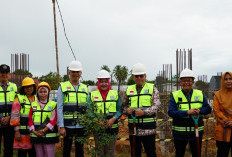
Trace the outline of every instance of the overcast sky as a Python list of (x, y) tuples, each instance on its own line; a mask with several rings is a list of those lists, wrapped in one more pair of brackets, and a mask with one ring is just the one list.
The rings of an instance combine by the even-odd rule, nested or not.
[[(130, 71), (134, 63), (141, 62), (146, 66), (147, 70), (148, 79), (154, 79), (163, 64), (173, 64), (173, 72), (175, 69), (175, 55), (176, 49), (184, 49), (192, 48), (193, 52), (193, 69), (196, 75), (208, 74), (208, 82), (210, 77), (218, 72), (232, 71), (232, 17), (231, 0), (147, 0), (58, 0), (63, 16), (67, 33), (76, 56), (81, 62), (83, 66), (83, 80), (96, 80), (96, 74), (102, 65), (108, 65), (112, 70), (115, 65), (126, 65)], [(1, 1), (0, 10), (0, 63), (11, 64), (10, 53), (26, 53), (30, 55), (30, 71), (35, 76), (40, 76), (48, 73), (51, 71), (56, 72), (56, 67), (54, 37), (54, 33), (52, 0), (14, 0), (10, 1)], [(61, 20), (57, 10), (58, 43), (59, 53), (60, 72), (62, 75), (66, 73), (66, 67), (70, 61), (74, 60), (64, 35)]]

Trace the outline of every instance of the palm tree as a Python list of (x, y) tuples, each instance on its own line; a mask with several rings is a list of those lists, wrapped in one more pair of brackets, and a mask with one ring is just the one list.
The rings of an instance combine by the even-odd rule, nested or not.
[(116, 79), (118, 82), (118, 93), (120, 91), (120, 87), (121, 83), (123, 83), (126, 79), (128, 75), (128, 68), (126, 66), (116, 65), (114, 69), (113, 70), (113, 74)]
[(110, 68), (106, 65), (102, 65), (101, 68), (101, 70), (105, 70), (109, 72), (110, 73), (111, 72)]

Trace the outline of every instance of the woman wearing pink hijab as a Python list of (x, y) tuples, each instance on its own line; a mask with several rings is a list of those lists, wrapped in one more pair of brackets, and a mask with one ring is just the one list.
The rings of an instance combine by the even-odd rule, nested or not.
[(108, 156), (113, 157), (115, 156), (115, 152), (116, 136), (118, 132), (118, 119), (122, 114), (121, 105), (122, 107), (122, 101), (117, 91), (111, 89), (110, 80), (109, 82), (110, 77), (109, 73), (105, 70), (100, 70), (97, 75), (98, 82), (97, 87), (99, 88), (95, 91), (92, 91), (89, 96), (88, 98), (89, 102), (92, 102), (96, 108), (95, 113), (96, 115), (100, 114), (104, 114), (106, 117), (106, 121), (104, 122), (100, 122), (103, 126), (107, 128), (105, 131), (106, 131), (106, 133), (111, 135), (115, 138), (107, 144), (103, 146), (99, 144), (99, 141), (101, 141), (101, 136), (100, 138), (101, 133), (98, 133), (98, 135), (95, 135), (95, 142), (97, 153), (99, 157), (103, 157)]

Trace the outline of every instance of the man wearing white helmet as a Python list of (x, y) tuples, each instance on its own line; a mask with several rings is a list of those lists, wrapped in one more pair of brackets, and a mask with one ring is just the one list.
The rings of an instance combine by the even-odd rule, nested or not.
[(84, 113), (87, 105), (87, 99), (88, 89), (86, 85), (79, 82), (79, 80), (82, 74), (82, 66), (80, 62), (78, 61), (71, 61), (68, 68), (69, 70), (70, 81), (62, 82), (59, 87), (58, 90), (57, 111), (60, 130), (59, 131), (60, 135), (64, 137), (64, 141), (63, 154), (64, 157), (70, 157), (70, 155), (73, 139), (73, 135), (75, 138), (75, 145), (76, 149), (75, 156), (78, 157), (83, 157), (84, 155), (83, 148), (83, 144), (77, 141), (77, 137), (84, 136), (83, 126), (78, 125), (78, 115)]
[(95, 116), (98, 116), (102, 114), (106, 117), (106, 122), (100, 122), (105, 128), (106, 126), (106, 130), (103, 130), (108, 134), (114, 136), (114, 139), (108, 143), (103, 145), (99, 144), (101, 140), (101, 132), (97, 135), (95, 135), (95, 145), (98, 152), (97, 156), (100, 157), (104, 157), (106, 156), (113, 157), (115, 156), (115, 152), (116, 136), (118, 133), (118, 119), (122, 114), (122, 108), (121, 110), (122, 102), (120, 96), (117, 91), (111, 89), (110, 81), (110, 77), (109, 73), (105, 70), (100, 70), (97, 75), (98, 82), (97, 85), (97, 90), (91, 92), (88, 98), (88, 101), (93, 103), (94, 105), (95, 112), (94, 113)]
[(185, 69), (181, 72), (180, 77), (180, 85), (182, 89), (172, 92), (172, 94), (169, 106), (169, 110), (168, 112), (169, 116), (173, 118), (173, 125), (172, 127), (173, 131), (174, 143), (176, 150), (176, 157), (184, 157), (186, 146), (189, 143), (191, 151), (193, 157), (197, 157), (197, 147), (196, 136), (194, 126), (195, 126), (194, 121), (191, 116), (192, 115), (200, 115), (199, 118), (198, 123), (200, 147), (201, 147), (203, 133), (204, 125), (203, 121), (202, 116), (203, 115), (209, 114), (211, 112), (211, 108), (208, 103), (206, 98), (200, 90), (192, 89), (192, 87), (194, 83), (194, 73), (191, 71), (193, 70)]
[[(160, 102), (158, 90), (154, 86), (154, 84), (148, 83), (146, 81), (146, 71), (144, 65), (140, 63), (138, 63), (133, 66), (132, 71), (132, 77), (135, 83), (135, 84), (128, 87), (126, 91), (125, 103), (123, 106), (123, 112), (128, 115), (128, 119), (129, 132), (130, 136), (129, 136), (131, 148), (131, 156), (141, 157), (141, 154), (142, 142), (145, 149), (147, 156), (152, 157), (156, 157), (155, 141), (156, 123), (156, 114), (161, 104)], [(133, 126), (133, 121), (132, 116), (136, 116), (136, 134), (134, 139), (133, 137), (134, 133)], [(136, 147), (133, 149), (134, 145)]]

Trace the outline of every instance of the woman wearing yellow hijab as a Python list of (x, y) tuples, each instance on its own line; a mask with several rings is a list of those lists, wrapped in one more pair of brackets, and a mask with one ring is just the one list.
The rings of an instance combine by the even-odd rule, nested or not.
[[(232, 73), (230, 72), (226, 72), (222, 74), (221, 83), (221, 89), (214, 94), (214, 96), (213, 107), (216, 119), (216, 132), (215, 130), (216, 135), (215, 136), (217, 148), (218, 148), (217, 153), (217, 157), (228, 157), (230, 149), (232, 148), (232, 135), (231, 137), (232, 129)], [(231, 152), (231, 157), (232, 155), (232, 150)]]

